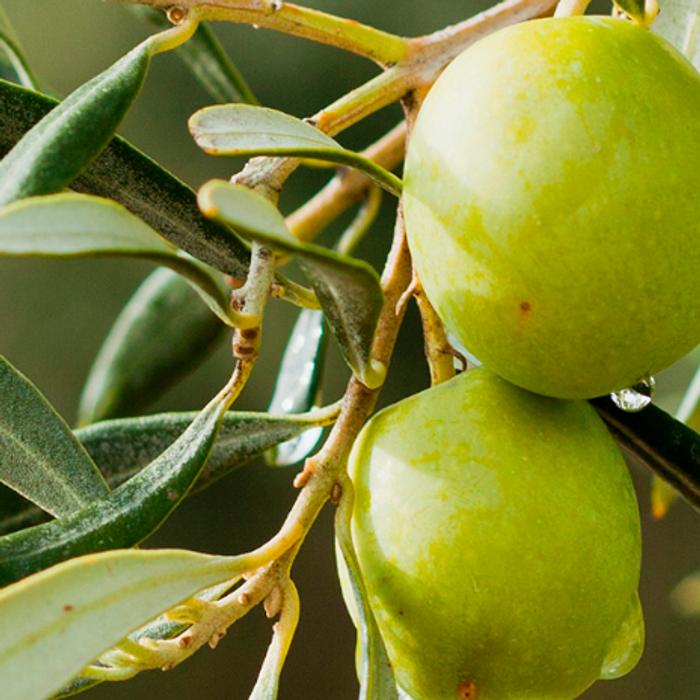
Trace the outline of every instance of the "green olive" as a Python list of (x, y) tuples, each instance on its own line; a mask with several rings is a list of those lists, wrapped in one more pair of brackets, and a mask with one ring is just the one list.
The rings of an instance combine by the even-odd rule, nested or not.
[(448, 327), (483, 364), (515, 384), (545, 395), (567, 398), (589, 398), (633, 385), (641, 378), (669, 366), (700, 342), (700, 198), (697, 193), (697, 175), (700, 171), (700, 74), (665, 40), (620, 18), (586, 17), (534, 20), (502, 30), (472, 45), (450, 65), (431, 90), (419, 114), (409, 148), (405, 174), (405, 214), (410, 247), (424, 288)]
[(625, 462), (599, 417), (587, 402), (554, 400), (519, 389), (484, 369), (474, 369), (449, 382), (409, 398), (377, 414), (362, 431), (350, 457), (350, 473), (357, 492), (351, 532), (370, 601), (400, 687), (414, 700), (572, 700), (599, 678), (619, 677), (635, 666), (643, 647), (644, 627), (637, 591), (641, 556), (639, 511)]

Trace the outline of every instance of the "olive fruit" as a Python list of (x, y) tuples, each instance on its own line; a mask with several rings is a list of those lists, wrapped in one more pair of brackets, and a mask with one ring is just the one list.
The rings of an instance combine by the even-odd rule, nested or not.
[(623, 19), (586, 16), (536, 20), (509, 27), (480, 40), (452, 62), (430, 91), (418, 116), (408, 152), (405, 173), (405, 213), (409, 243), (423, 287), (451, 332), (486, 366), (513, 383), (541, 394), (565, 398), (588, 398), (625, 388), (673, 363), (700, 342), (700, 202), (696, 183), (700, 165), (700, 75), (667, 41)]
[(633, 487), (624, 460), (598, 415), (587, 402), (552, 400), (515, 387), (484, 369), (474, 369), (448, 382), (411, 397), (377, 414), (361, 432), (350, 458), (350, 473), (356, 492), (351, 532), (371, 606), (384, 639), (399, 687), (415, 700), (571, 700), (598, 679), (621, 676), (635, 666), (643, 647), (643, 620), (637, 592), (641, 556), (639, 515)]

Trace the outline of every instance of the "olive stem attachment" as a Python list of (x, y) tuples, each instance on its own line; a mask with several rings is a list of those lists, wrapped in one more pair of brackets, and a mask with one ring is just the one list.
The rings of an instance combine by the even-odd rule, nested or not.
[(584, 15), (587, 9), (590, 4), (591, 0), (560, 0), (555, 10), (554, 17), (560, 18), (565, 17)]
[(461, 357), (462, 364), (466, 366), (466, 361), (450, 343), (444, 326), (434, 307), (428, 298), (416, 272), (414, 280), (412, 292), (420, 313), (423, 329), (425, 352), (426, 359), (430, 370), (431, 386), (434, 386), (453, 378), (456, 374), (455, 365), (455, 358)]

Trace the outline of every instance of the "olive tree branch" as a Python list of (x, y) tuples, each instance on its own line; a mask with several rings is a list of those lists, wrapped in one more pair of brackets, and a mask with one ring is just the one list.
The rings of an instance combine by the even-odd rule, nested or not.
[[(279, 0), (179, 0), (176, 5), (185, 10), (196, 9), (201, 20), (222, 21), (248, 24), (289, 34), (336, 47), (368, 58), (383, 66), (395, 64), (402, 60), (408, 52), (406, 39), (374, 28), (355, 21)], [(120, 0), (127, 2), (166, 9), (174, 4), (171, 0)]]
[[(354, 441), (375, 407), (381, 388), (370, 389), (353, 377), (349, 382), (340, 414), (320, 452), (307, 460), (303, 470), (294, 481), (301, 490), (275, 541), (293, 543), (256, 573), (237, 592), (236, 614), (243, 614), (263, 598), (267, 598), (288, 572), (297, 552), (322, 509), (329, 500), (339, 504), (347, 481), (347, 460)], [(412, 58), (387, 70), (381, 75), (319, 113), (312, 121), (327, 133), (334, 134), (377, 109), (421, 89), (429, 73), (433, 81), (448, 61), (460, 50), (486, 32), (551, 10), (555, 3), (551, 0), (510, 0), (495, 9), (444, 32), (440, 38), (429, 37), (422, 48), (430, 55), (427, 61), (420, 60), (418, 50)], [(401, 205), (398, 210), (393, 241), (382, 278), (384, 300), (370, 356), (389, 366), (406, 306), (402, 300), (411, 283), (413, 274)], [(269, 196), (276, 197), (287, 178), (299, 164), (298, 159), (253, 159), (234, 181), (267, 190)], [(330, 199), (337, 208), (352, 195), (356, 196), (367, 187), (366, 181), (343, 187), (336, 178), (318, 197), (317, 203), (303, 215), (297, 212), (297, 222), (306, 220), (306, 234), (323, 219), (316, 208), (329, 192), (336, 192)], [(402, 152), (406, 131), (386, 136), (381, 148), (387, 157), (396, 157), (397, 150)], [(415, 116), (416, 101), (404, 100), (409, 128)], [(338, 189), (344, 190), (342, 196), (336, 194)]]
[[(232, 581), (216, 588), (217, 594), (210, 599), (201, 597), (193, 598), (167, 612), (161, 620), (182, 625), (186, 628), (171, 639), (154, 639), (146, 635), (126, 639), (100, 657), (99, 662), (88, 667), (80, 674), (82, 678), (104, 681), (125, 681), (144, 671), (157, 669), (170, 670), (185, 661), (205, 645), (215, 648), (232, 625), (263, 602), (269, 617), (282, 616), (275, 634), (281, 636), (276, 645), (285, 656), (296, 626), (298, 615), (298, 599), (289, 575), (292, 560), (300, 542), (301, 530), (283, 529), (275, 538), (258, 550), (250, 553), (251, 571), (244, 583), (237, 588), (230, 590), (238, 581)], [(268, 562), (255, 572), (254, 566), (262, 559)]]
[[(301, 491), (277, 535), (253, 553), (243, 556), (251, 567), (244, 583), (217, 601), (193, 600), (170, 613), (173, 620), (187, 622), (190, 627), (172, 640), (143, 640), (122, 646), (123, 663), (119, 663), (119, 650), (110, 659), (116, 662), (110, 668), (93, 666), (85, 673), (85, 677), (120, 679), (146, 668), (172, 668), (207, 643), (214, 646), (232, 624), (264, 600), (269, 614), (282, 613), (291, 585), (289, 573), (298, 550), (328, 500), (337, 504), (350, 488), (346, 467), (352, 444), (375, 407), (381, 388), (370, 389), (351, 377), (338, 418), (320, 452), (309, 459), (294, 483)], [(318, 113), (311, 121), (328, 134), (335, 134), (390, 103), (403, 100), (409, 126), (415, 116), (416, 99), (458, 53), (485, 34), (506, 25), (543, 14), (554, 7), (555, 0), (511, 0), (437, 34), (409, 41), (407, 53), (380, 75)], [(273, 289), (275, 258), (263, 246), (254, 246), (249, 279), (243, 287), (235, 291), (232, 299), (243, 322), (234, 339), (234, 352), (238, 361), (231, 388), (232, 396), (237, 396), (250, 373), (257, 354), (264, 307)], [(370, 356), (388, 367), (405, 311), (405, 300), (413, 275), (400, 204), (392, 246), (382, 278), (384, 300)], [(366, 194), (369, 186), (365, 177), (342, 173), (334, 178), (309, 204), (290, 217), (290, 224), (300, 238), (311, 237), (329, 220)], [(253, 159), (233, 181), (259, 190), (275, 200), (287, 178), (299, 166), (299, 159)], [(400, 127), (369, 149), (390, 163), (402, 157), (407, 127)], [(228, 12), (235, 3), (241, 12), (268, 12), (271, 18), (284, 7), (270, 1), (225, 3)], [(282, 645), (285, 651), (296, 623), (286, 625)], [(144, 4), (164, 6), (173, 4), (168, 0), (150, 0)], [(194, 7), (194, 0), (181, 3), (186, 8)], [(288, 615), (295, 617), (293, 601)]]
[(411, 68), (417, 83), (432, 84), (445, 67), (449, 63), (468, 47), (486, 36), (507, 26), (550, 14), (557, 4), (557, 0), (506, 0), (457, 24), (425, 36), (411, 39), (409, 44), (410, 56), (404, 63)]
[[(342, 410), (327, 440), (319, 453), (306, 461), (305, 467), (294, 482), (297, 487), (304, 487), (299, 499), (307, 492), (319, 491), (322, 487), (326, 492), (324, 501), (331, 495), (335, 501), (340, 498), (337, 488), (337, 478), (343, 471), (354, 440), (375, 406), (381, 389), (369, 389), (353, 377), (348, 384)], [(380, 316), (374, 341), (371, 356), (388, 367), (406, 306), (399, 303), (412, 278), (411, 262), (405, 235), (403, 216), (399, 209), (393, 242), (382, 279), (384, 302)]]
[[(345, 481), (347, 460), (354, 441), (376, 404), (381, 388), (369, 389), (353, 377), (349, 382), (340, 414), (320, 452), (307, 460), (304, 469), (296, 478), (295, 485), (302, 490), (287, 517), (278, 537), (287, 532), (298, 532), (300, 537), (289, 554), (292, 558), (325, 504), (330, 500), (340, 502)], [(407, 244), (402, 210), (399, 204), (393, 243), (382, 278), (384, 301), (370, 355), (388, 367), (405, 310), (402, 299), (412, 280), (412, 266)], [(435, 56), (435, 46), (443, 41), (445, 49), (442, 63), (433, 58), (432, 73), (434, 80), (454, 52), (456, 43), (467, 45), (483, 35), (485, 24), (492, 32), (501, 26), (546, 12), (554, 6), (554, 0), (510, 0), (501, 6), (501, 11), (489, 11), (447, 31), (440, 40), (430, 39), (428, 45)], [(347, 123), (347, 113), (355, 113), (355, 105), (363, 102), (357, 95), (363, 95), (377, 105), (390, 98), (377, 92), (379, 83), (383, 89), (394, 88), (390, 96), (404, 97), (411, 91), (409, 75), (416, 79), (413, 89), (421, 87), (419, 78), (425, 78), (427, 67), (414, 57), (411, 70), (400, 65), (390, 68), (382, 75), (320, 113), (314, 121), (322, 129), (331, 134)], [(264, 185), (276, 193), (300, 162), (296, 159), (254, 159), (235, 180), (240, 183)], [(270, 568), (255, 575), (248, 583), (267, 579), (274, 567), (273, 561)], [(406, 100), (409, 127), (415, 115), (415, 101)], [(401, 71), (405, 73), (397, 78), (396, 73)]]
[(343, 233), (336, 246), (336, 250), (340, 253), (346, 255), (351, 255), (366, 235), (378, 216), (381, 206), (383, 194), (382, 190), (375, 185), (370, 188), (368, 192), (365, 200), (353, 220)]
[[(322, 230), (352, 205), (362, 200), (372, 186), (370, 179), (358, 170), (350, 169), (341, 169), (332, 180), (311, 199), (290, 215), (287, 219), (288, 228), (298, 238), (303, 241), (310, 241)], [(384, 168), (391, 170), (401, 163), (405, 154), (406, 124), (402, 122), (380, 139), (362, 152), (364, 156), (373, 159)]]
[(272, 292), (276, 267), (273, 252), (254, 242), (251, 253), (251, 262), (248, 277), (245, 284), (231, 293), (232, 312), (236, 323), (236, 329), (233, 336), (232, 350), (236, 363), (233, 384), (235, 388), (235, 400), (245, 386), (251, 374), (259, 353), (262, 331), (262, 325), (265, 309)]
[[(417, 90), (424, 90), (434, 82), (448, 63), (466, 48), (488, 34), (509, 25), (549, 13), (555, 7), (557, 0), (508, 0), (456, 25), (430, 35), (409, 40), (409, 52), (405, 58), (311, 117), (308, 121), (332, 137), (384, 107), (407, 98)], [(240, 174), (238, 182), (250, 187), (275, 200), (287, 179), (302, 162), (296, 158), (275, 158), (261, 157), (252, 159)]]

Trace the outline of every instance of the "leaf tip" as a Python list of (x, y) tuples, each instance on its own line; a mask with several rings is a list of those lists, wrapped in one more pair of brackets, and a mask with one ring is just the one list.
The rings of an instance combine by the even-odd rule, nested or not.
[(197, 196), (197, 200), (199, 208), (203, 215), (208, 218), (214, 219), (219, 216), (220, 210), (215, 201), (216, 192), (223, 186), (227, 185), (226, 181), (218, 180), (212, 180), (205, 183), (199, 190)]

